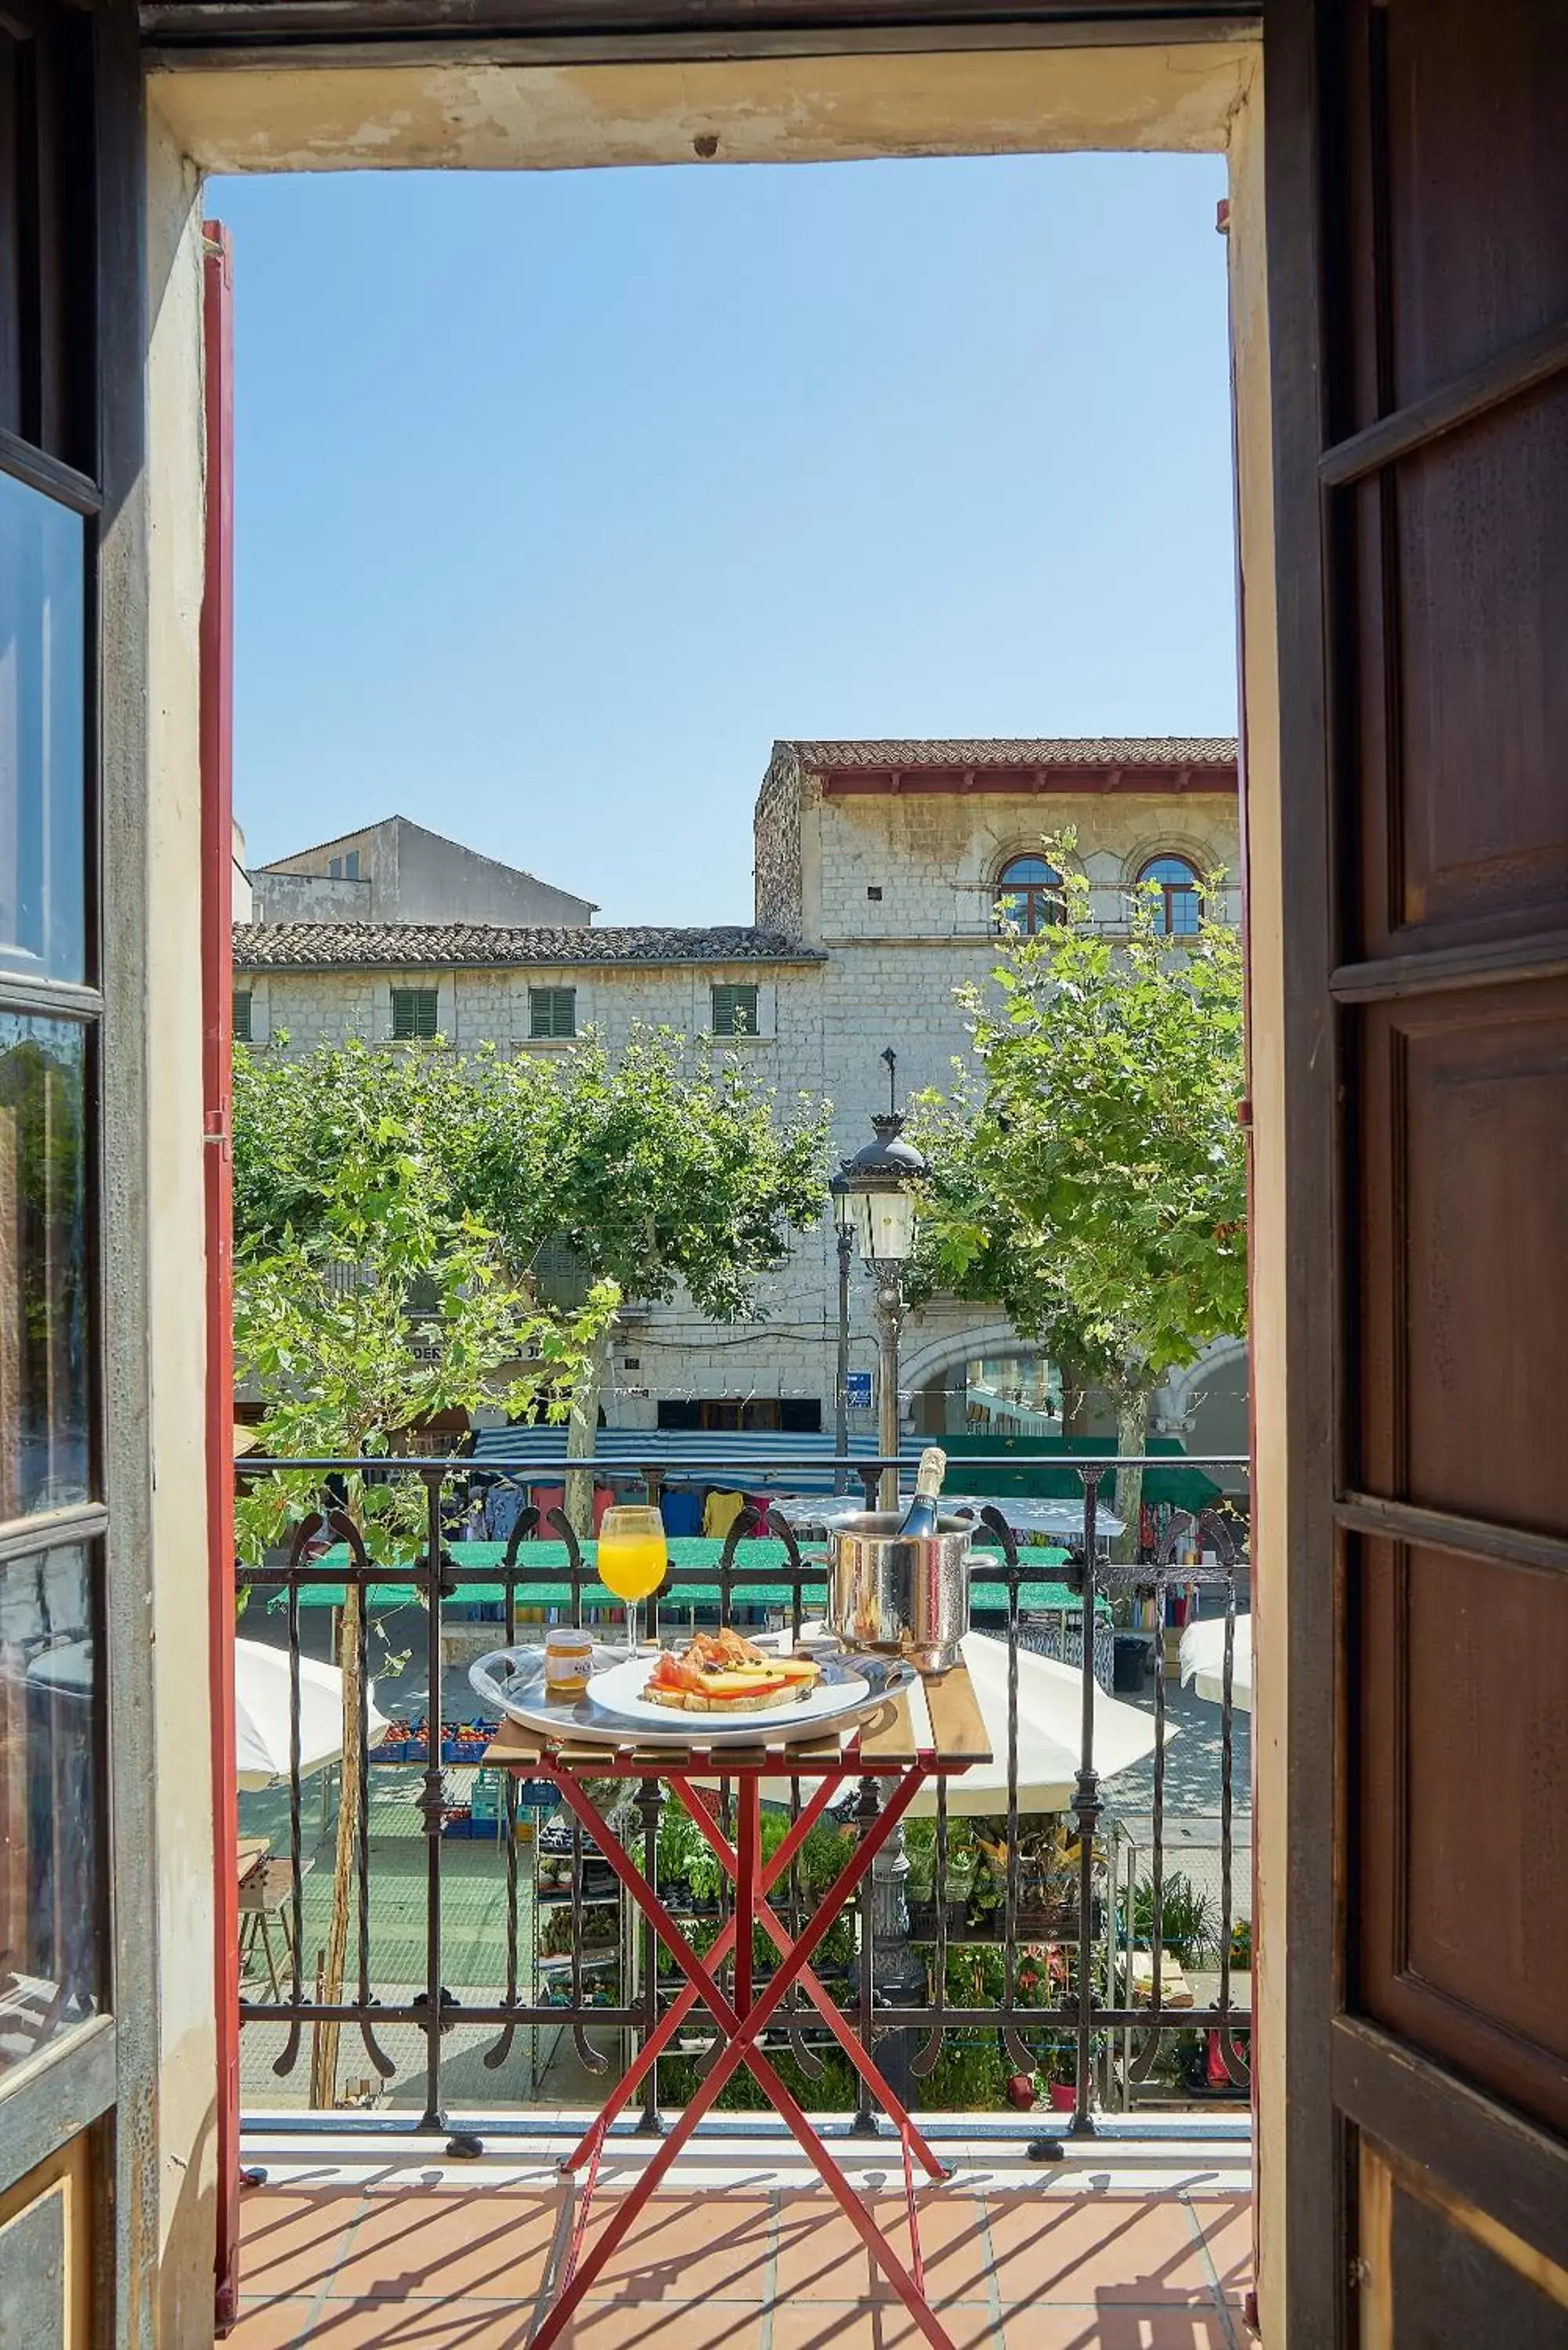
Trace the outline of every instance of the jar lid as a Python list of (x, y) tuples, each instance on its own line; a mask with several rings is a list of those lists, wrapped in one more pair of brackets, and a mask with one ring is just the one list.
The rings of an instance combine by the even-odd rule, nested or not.
[(587, 1631), (575, 1627), (554, 1627), (547, 1632), (545, 1645), (548, 1651), (575, 1654), (591, 1651), (592, 1637)]

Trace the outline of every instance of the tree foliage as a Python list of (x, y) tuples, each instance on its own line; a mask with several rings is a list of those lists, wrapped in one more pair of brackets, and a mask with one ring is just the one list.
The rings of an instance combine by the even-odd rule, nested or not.
[[(250, 1257), (251, 1295), (261, 1263), (275, 1266), (275, 1300), (302, 1281), (314, 1297), (322, 1263), (389, 1235), (366, 1211), (399, 1196), (383, 1161), (417, 1170), (423, 1216), (417, 1267), (405, 1248), (405, 1273), (437, 1280), (452, 1376), (419, 1383), (421, 1410), (470, 1400), (478, 1356), (493, 1352), (485, 1312), (512, 1286), (524, 1293), (545, 1248), (565, 1249), (582, 1274), (576, 1317), (564, 1331), (541, 1310), (527, 1329), (540, 1363), (534, 1391), (569, 1420), (567, 1451), (589, 1459), (619, 1297), (668, 1301), (682, 1284), (702, 1314), (728, 1322), (755, 1312), (757, 1280), (786, 1260), (792, 1234), (821, 1215), (828, 1107), (803, 1097), (787, 1116), (734, 1056), (665, 1030), (638, 1029), (618, 1056), (592, 1036), (561, 1055), (453, 1055), (437, 1045), (389, 1050), (350, 1042), (292, 1059), (281, 1052), (241, 1055), (235, 1073), (235, 1232)], [(356, 1324), (340, 1334), (345, 1350), (335, 1405), (341, 1425), (351, 1386), (380, 1343), (372, 1291), (350, 1294)], [(240, 1341), (266, 1383), (291, 1376), (254, 1326)], [(574, 1480), (573, 1514), (587, 1526), (587, 1481)], [(344, 1194), (344, 1169), (366, 1167), (351, 1202)], [(515, 1385), (501, 1400), (516, 1412), (532, 1399)], [(384, 1395), (379, 1426), (397, 1407)]]
[(921, 1101), (916, 1132), (933, 1164), (923, 1231), (922, 1276), (928, 1284), (998, 1303), (1057, 1360), (1074, 1359), (1117, 1398), (1126, 1451), (1140, 1451), (1149, 1393), (1216, 1338), (1245, 1332), (1247, 1307), (1244, 1139), (1238, 1115), (1244, 1083), (1243, 974), (1240, 933), (1215, 912), (1216, 879), (1205, 886), (1198, 934), (1175, 941), (1159, 931), (1154, 888), (1134, 893), (1128, 933), (1116, 938), (1096, 924), (1069, 837), (1046, 849), (1063, 879), (1060, 920), (1031, 936), (1008, 936), (991, 994), (964, 991), (981, 1085)]
[(1158, 931), (1152, 889), (1136, 893), (1128, 935), (1113, 938), (1094, 920), (1087, 881), (1072, 870), (1070, 842), (1051, 845), (1063, 879), (1062, 920), (1032, 936), (1010, 936), (993, 979), (1000, 999), (964, 993), (983, 1088), (980, 1104), (927, 1102), (920, 1131), (938, 1165), (927, 1217), (933, 1266), (953, 1283), (986, 1283), (1027, 1329), (1045, 1331), (1065, 1315), (1106, 1364), (1139, 1383), (1157, 1383), (1214, 1339), (1246, 1328), (1245, 1148), (1237, 1116), (1244, 1081), (1241, 942), (1234, 927), (1213, 917), (1211, 884), (1197, 935), (1176, 943)]

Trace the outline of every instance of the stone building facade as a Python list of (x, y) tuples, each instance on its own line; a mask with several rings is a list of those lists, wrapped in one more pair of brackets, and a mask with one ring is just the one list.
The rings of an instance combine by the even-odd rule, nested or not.
[[(1236, 750), (1233, 741), (1074, 742), (778, 743), (755, 803), (755, 926), (706, 930), (500, 926), (462, 919), (420, 924), (261, 922), (235, 928), (235, 984), (243, 1028), (257, 1046), (287, 1035), (290, 1051), (355, 1035), (379, 1041), (434, 1030), (459, 1050), (491, 1042), (511, 1054), (557, 1054), (591, 1026), (615, 1049), (639, 1022), (714, 1034), (784, 1098), (801, 1091), (833, 1101), (836, 1148), (857, 1149), (887, 1098), (883, 1048), (897, 1052), (899, 1095), (950, 1084), (969, 1044), (955, 990), (990, 979), (1010, 867), (1068, 836), (1105, 925), (1125, 927), (1129, 892), (1151, 862), (1175, 858), (1195, 875), (1225, 874), (1227, 910), (1240, 916)], [(739, 1328), (714, 1327), (681, 1301), (627, 1315), (607, 1411), (612, 1425), (650, 1427), (699, 1409), (713, 1423), (833, 1427), (837, 1330), (836, 1243), (825, 1222), (761, 1287), (758, 1319)], [(906, 1425), (919, 1432), (963, 1424), (966, 1365), (1019, 1354), (1017, 1337), (997, 1315), (940, 1303), (909, 1317), (901, 1382)], [(1201, 1371), (1171, 1389), (1163, 1419), (1214, 1450), (1245, 1450), (1245, 1357), (1235, 1347), (1207, 1429)], [(857, 1265), (851, 1280), (851, 1369), (871, 1373), (877, 1361), (868, 1280)], [(876, 1413), (869, 1404), (852, 1413), (852, 1430), (871, 1433)]]

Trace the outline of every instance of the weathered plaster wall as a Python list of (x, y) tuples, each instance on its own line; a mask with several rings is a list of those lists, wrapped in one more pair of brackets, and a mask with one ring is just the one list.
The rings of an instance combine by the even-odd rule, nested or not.
[(1232, 121), (1229, 152), (1231, 217), (1229, 247), (1239, 527), (1244, 732), (1249, 1012), (1253, 1148), (1250, 1242), (1252, 1295), (1251, 1345), (1254, 1462), (1252, 1492), (1254, 1971), (1257, 2162), (1255, 2235), (1259, 2251), (1258, 2301), (1267, 2350), (1288, 2350), (1284, 2253), (1291, 2222), (1291, 2147), (1286, 2091), (1284, 1981), (1290, 1935), (1290, 1855), (1286, 1790), (1288, 1622), (1281, 1539), (1288, 1486), (1282, 1046), (1287, 881), (1282, 860), (1271, 395), (1263, 169), (1263, 96), (1260, 68)]
[(304, 71), (264, 67), (204, 72), (185, 63), (161, 79), (159, 100), (191, 153), (209, 170), (263, 171), (394, 168), (547, 169), (693, 161), (696, 140), (717, 140), (716, 161), (822, 161), (903, 155), (1117, 150), (1220, 151), (1251, 65), (1250, 43), (1208, 41), (1160, 47), (1028, 49), (552, 67), (475, 61)]
[(159, 2102), (161, 2340), (181, 2347), (211, 2338), (214, 2234), (213, 1835), (209, 1751), (208, 1572), (205, 1512), (202, 1022), (198, 626), (202, 587), (204, 494), (201, 418), (201, 215), (197, 177), (154, 115), (150, 135), (149, 198), (151, 458), (148, 939), (150, 1357), (152, 1424), (151, 1580), (156, 1707), (154, 1747), (161, 2060)]

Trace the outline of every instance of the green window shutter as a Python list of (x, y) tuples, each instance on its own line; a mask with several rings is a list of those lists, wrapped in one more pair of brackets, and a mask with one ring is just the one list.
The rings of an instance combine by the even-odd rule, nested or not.
[(755, 984), (714, 984), (711, 988), (711, 1034), (716, 1036), (756, 1035), (759, 1032), (758, 1005), (759, 990)]
[(392, 1034), (394, 1040), (402, 1041), (434, 1038), (438, 1032), (438, 991), (434, 989), (395, 989), (391, 990)]
[(249, 1044), (253, 1041), (252, 1013), (253, 1002), (252, 992), (236, 990), (233, 996), (233, 1035), (235, 1042)]
[(530, 1037), (534, 1039), (574, 1038), (576, 1035), (576, 988), (529, 988)]

